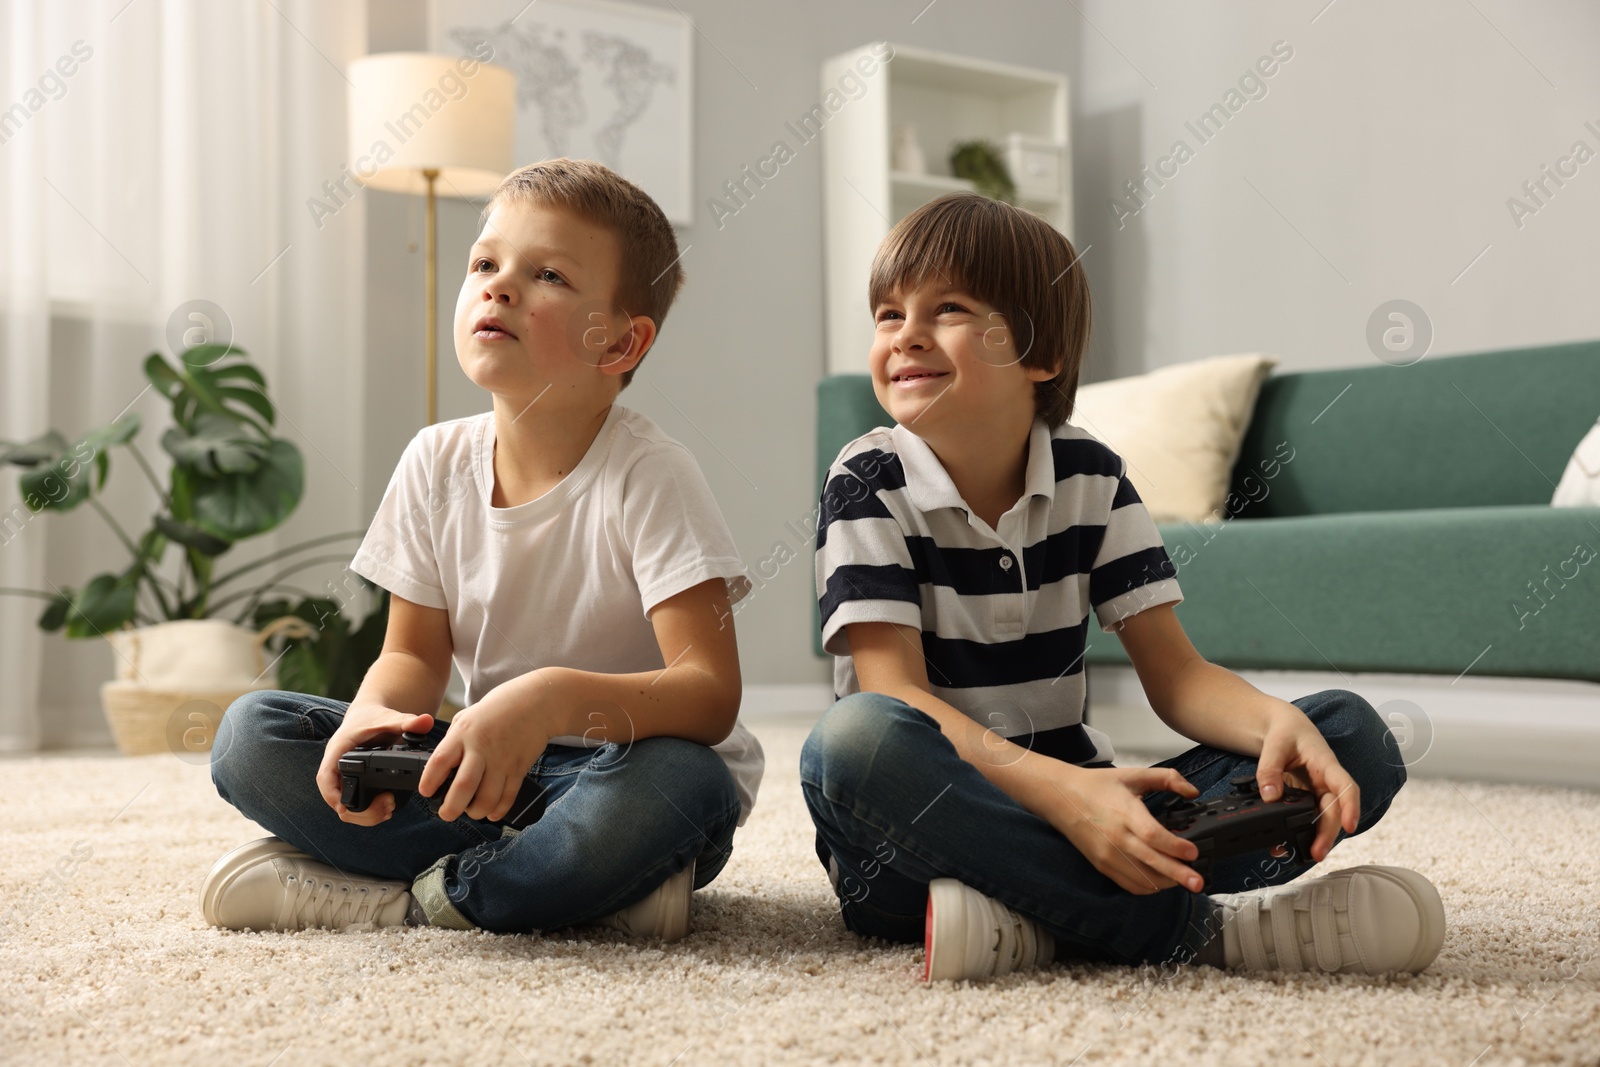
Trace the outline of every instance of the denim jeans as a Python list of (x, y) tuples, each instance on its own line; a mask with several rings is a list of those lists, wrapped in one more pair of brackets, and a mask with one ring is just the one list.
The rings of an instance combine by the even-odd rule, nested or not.
[[(846, 926), (859, 934), (906, 942), (923, 940), (928, 883), (934, 878), (953, 877), (1044, 925), (1056, 939), (1057, 958), (1126, 963), (1157, 963), (1191, 958), (1211, 935), (1209, 898), (1178, 886), (1145, 895), (1129, 893), (1099, 871), (1050, 823), (1026, 810), (959, 756), (934, 719), (897, 698), (860, 692), (836, 702), (813, 729), (802, 750), (800, 769), (803, 793), (817, 831), (817, 854), (824, 867), (834, 858), (835, 889)], [(1371, 704), (1347, 690), (1327, 690), (1293, 701), (1314, 723), (1360, 789), (1359, 834), (1377, 822), (1407, 777), (1397, 744)], [(1309, 856), (1276, 857), (1264, 851), (1214, 863), (1206, 891), (1231, 892), (1285, 883), (1314, 866)], [(1176, 768), (1206, 799), (1228, 792), (1231, 777), (1255, 773), (1257, 760), (1201, 744), (1156, 766)], [(1174, 795), (1157, 791), (1144, 799), (1152, 810)]]
[[(324, 800), (314, 781), (327, 741), (341, 723), (348, 703), (279, 690), (248, 693), (229, 706), (215, 739), (210, 769), (219, 794), (262, 827), (317, 859), (344, 870), (411, 883), (430, 923), (503, 932), (531, 932), (589, 923), (640, 900), (670, 876), (696, 861), (695, 889), (710, 883), (727, 863), (740, 809), (733, 781), (721, 758), (707, 746), (676, 738), (658, 737), (591, 748), (550, 745), (528, 771), (546, 808), (537, 821), (520, 830), (463, 815), (448, 823), (433, 813), (418, 793), (400, 793), (391, 818), (372, 828), (343, 822)], [(448, 723), (436, 722), (430, 738), (435, 745), (448, 731)]]

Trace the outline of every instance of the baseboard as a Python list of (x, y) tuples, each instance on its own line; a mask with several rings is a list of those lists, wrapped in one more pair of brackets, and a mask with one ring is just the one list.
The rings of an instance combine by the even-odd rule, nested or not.
[[(1289, 700), (1334, 687), (1359, 693), (1382, 714), (1401, 741), (1409, 772), (1419, 776), (1485, 779), (1600, 789), (1600, 685), (1578, 681), (1489, 677), (1451, 679), (1445, 676), (1365, 673), (1238, 671), (1239, 675), (1263, 692)], [(1194, 744), (1170, 729), (1153, 714), (1132, 666), (1090, 666), (1089, 671), (1089, 722), (1109, 735), (1118, 749), (1164, 759)]]
[[(1315, 672), (1239, 671), (1241, 676), (1264, 692), (1289, 700), (1332, 687), (1357, 691), (1385, 716), (1400, 738), (1410, 772), (1423, 777), (1448, 777), (1521, 782), (1600, 789), (1600, 684), (1557, 680), (1485, 677), (1448, 680), (1444, 676)], [(1193, 744), (1168, 728), (1152, 712), (1131, 666), (1090, 666), (1090, 723), (1109, 734), (1118, 750), (1163, 759)], [(826, 683), (754, 684), (745, 687), (740, 715), (749, 720), (817, 717), (833, 702), (832, 686)], [(52, 739), (51, 752), (110, 748), (110, 731), (83, 731)], [(40, 755), (0, 738), (0, 756)]]
[(49, 756), (63, 754), (77, 756), (103, 754), (114, 754), (118, 751), (108, 726), (99, 730), (86, 729), (49, 737), (48, 747), (40, 748), (32, 742), (17, 738), (0, 738), (0, 756), (17, 757)]
[(757, 684), (744, 686), (740, 714), (747, 719), (804, 715), (820, 716), (833, 702), (833, 688), (829, 683), (803, 683), (799, 684)]

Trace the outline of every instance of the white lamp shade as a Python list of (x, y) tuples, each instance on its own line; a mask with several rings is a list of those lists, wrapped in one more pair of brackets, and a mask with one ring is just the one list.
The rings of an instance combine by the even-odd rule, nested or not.
[(349, 65), (349, 150), (351, 171), (366, 187), (422, 195), (427, 187), (422, 171), (433, 168), (440, 173), (434, 190), (440, 196), (477, 197), (490, 195), (513, 167), (515, 121), (515, 75), (507, 69), (468, 57), (404, 52), (376, 54), (355, 60)]

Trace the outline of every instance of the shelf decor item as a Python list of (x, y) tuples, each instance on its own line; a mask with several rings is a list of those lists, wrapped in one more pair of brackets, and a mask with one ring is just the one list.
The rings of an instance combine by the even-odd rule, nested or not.
[(892, 170), (906, 174), (926, 174), (926, 159), (917, 137), (916, 125), (908, 124), (896, 130), (893, 152)]
[(1008, 136), (1005, 146), (1005, 161), (1016, 186), (1018, 196), (1024, 199), (1048, 202), (1058, 200), (1062, 194), (1062, 187), (1064, 146), (1057, 142), (1013, 132)]
[(1009, 203), (1015, 203), (1016, 187), (1002, 155), (993, 143), (986, 140), (974, 140), (955, 144), (950, 159), (951, 171), (954, 176), (972, 181), (977, 191), (986, 196)]
[[(155, 352), (143, 364), (152, 388), (171, 404), (173, 423), (159, 442), (172, 463), (165, 486), (135, 441), (142, 420), (129, 413), (71, 443), (53, 429), (28, 442), (0, 442), (0, 461), (24, 468), (19, 480), (22, 500), (30, 512), (67, 512), (85, 503), (100, 514), (132, 557), (124, 568), (96, 575), (81, 587), (61, 585), (50, 591), (0, 588), (0, 594), (31, 596), (48, 602), (38, 620), (40, 629), (74, 638), (105, 637), (117, 655), (117, 678), (102, 687), (102, 702), (119, 747), (130, 754), (169, 748), (168, 726), (190, 722), (179, 709), (195, 702), (217, 706), (214, 719), (243, 691), (277, 687), (277, 658), (267, 659), (269, 640), (325, 645), (314, 654), (285, 649), (286, 674), (297, 691), (332, 696), (332, 682), (362, 675), (376, 658), (386, 623), (387, 595), (362, 578), (359, 585), (381, 601), (349, 638), (350, 619), (340, 614), (346, 599), (318, 598), (285, 582), (293, 574), (321, 564), (348, 562), (348, 553), (301, 558), (252, 583), (239, 582), (246, 575), (314, 548), (364, 536), (360, 530), (318, 537), (217, 575), (216, 562), (238, 542), (270, 531), (288, 518), (302, 498), (304, 473), (301, 452), (292, 442), (272, 435), (277, 415), (261, 372), (233, 345), (211, 344), (188, 348), (175, 365)], [(123, 445), (149, 480), (161, 505), (136, 541), (99, 499), (109, 473), (111, 448)], [(176, 579), (161, 568), (169, 546), (183, 553)], [(212, 733), (186, 725), (182, 745), (190, 752), (199, 733)], [(267, 593), (297, 593), (299, 606), (281, 599), (263, 603)]]

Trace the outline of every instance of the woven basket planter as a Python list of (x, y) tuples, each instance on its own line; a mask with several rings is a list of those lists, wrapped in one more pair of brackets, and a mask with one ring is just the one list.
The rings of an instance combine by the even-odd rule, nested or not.
[(155, 689), (133, 682), (109, 681), (101, 686), (101, 699), (105, 715), (118, 748), (124, 755), (143, 755), (170, 752), (181, 755), (200, 755), (208, 753), (224, 712), (232, 702), (252, 689), (213, 691), (188, 691)]
[(275, 663), (265, 663), (266, 641), (280, 633), (292, 638), (312, 636), (316, 631), (301, 618), (284, 615), (257, 632), (222, 620), (182, 620), (115, 632), (106, 635), (117, 654), (117, 678), (101, 685), (102, 707), (119, 750), (128, 756), (168, 752), (204, 763), (225, 710), (244, 693), (277, 687)]

